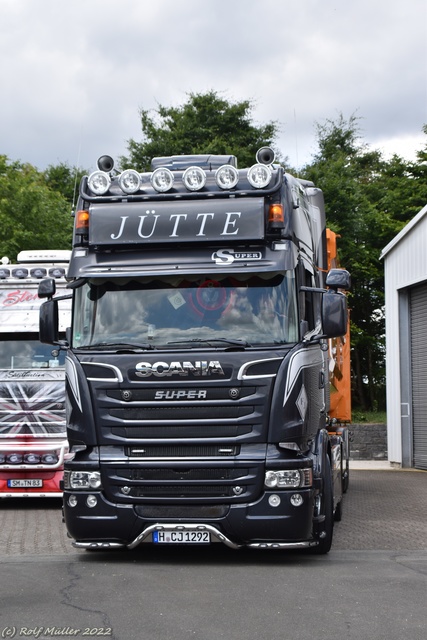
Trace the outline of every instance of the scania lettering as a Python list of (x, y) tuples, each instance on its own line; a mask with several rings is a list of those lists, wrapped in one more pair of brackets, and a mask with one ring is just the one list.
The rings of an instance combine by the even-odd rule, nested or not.
[[(11, 264), (7, 258), (2, 259), (0, 267), (0, 498), (16, 497), (61, 497), (60, 486), (63, 473), (63, 463), (67, 448), (65, 420), (65, 351), (39, 343), (39, 310), (41, 302), (37, 292), (39, 283), (44, 276), (49, 275), (56, 282), (58, 291), (65, 289), (65, 277), (70, 251), (21, 251), (18, 256), (18, 264)], [(59, 330), (65, 338), (65, 329), (70, 323), (70, 305), (64, 302), (59, 313)]]
[(211, 361), (201, 361), (193, 363), (187, 362), (173, 362), (169, 363), (163, 362), (156, 362), (152, 364), (145, 362), (138, 363), (136, 366), (136, 375), (140, 377), (148, 377), (152, 375), (159, 377), (173, 376), (175, 375), (186, 376), (190, 373), (196, 376), (206, 376), (213, 372), (223, 375), (223, 371), (219, 362)]
[(343, 495), (348, 483), (348, 434), (337, 413), (330, 414), (330, 379), (340, 363), (348, 324), (347, 297), (349, 274), (331, 262), (333, 233), (327, 236), (322, 192), (311, 183), (296, 179), (275, 162), (271, 148), (262, 148), (251, 168), (238, 169), (235, 156), (173, 156), (154, 159), (149, 172), (116, 171), (109, 155), (99, 159), (98, 169), (82, 179), (75, 218), (72, 253), (67, 277), (72, 298), (72, 325), (65, 341), (58, 339), (55, 280), (44, 278), (38, 292), (47, 299), (40, 310), (40, 336), (42, 343), (58, 345), (66, 354), (67, 431), (70, 448), (64, 471), (64, 520), (75, 547), (91, 549), (171, 544), (225, 544), (232, 548), (305, 549), (321, 554), (330, 551), (335, 521), (341, 518)]

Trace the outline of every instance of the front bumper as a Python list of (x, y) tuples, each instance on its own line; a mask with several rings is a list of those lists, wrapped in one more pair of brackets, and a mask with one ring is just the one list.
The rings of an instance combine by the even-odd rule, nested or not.
[[(116, 504), (108, 502), (102, 492), (64, 492), (64, 518), (69, 534), (74, 539), (73, 546), (80, 548), (126, 548), (133, 549), (141, 544), (152, 543), (152, 532), (185, 529), (209, 531), (212, 543), (221, 543), (233, 549), (244, 547), (259, 548), (296, 549), (317, 545), (317, 539), (313, 535), (314, 488), (293, 490), (264, 492), (258, 501), (249, 504), (241, 503), (226, 506), (224, 513), (217, 517), (199, 519), (195, 513), (191, 518), (178, 517), (179, 506), (174, 505), (173, 514), (169, 514), (166, 506), (162, 517), (160, 513), (155, 517), (143, 517), (139, 508), (131, 504)], [(302, 496), (301, 506), (292, 506), (291, 496), (297, 493)], [(89, 507), (86, 502), (89, 495), (97, 497), (96, 507)], [(279, 504), (272, 507), (270, 498), (274, 495), (280, 498)], [(77, 503), (73, 508), (69, 504), (70, 495), (77, 496)]]

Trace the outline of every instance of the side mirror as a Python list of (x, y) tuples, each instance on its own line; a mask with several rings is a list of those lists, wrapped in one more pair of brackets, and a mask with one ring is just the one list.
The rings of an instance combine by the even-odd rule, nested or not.
[(322, 320), (323, 334), (328, 338), (334, 338), (346, 335), (348, 319), (347, 298), (343, 293), (328, 291), (322, 295)]
[(54, 278), (45, 278), (40, 281), (38, 288), (38, 294), (39, 298), (50, 298), (54, 296), (56, 292), (56, 283)]
[(58, 315), (58, 304), (57, 300), (49, 299), (40, 306), (39, 327), (39, 339), (41, 343), (55, 345), (59, 344), (58, 335), (59, 316)]
[(348, 271), (344, 269), (331, 269), (328, 273), (326, 277), (326, 286), (327, 286), (335, 290), (340, 289), (349, 290), (351, 287), (351, 280), (350, 275)]

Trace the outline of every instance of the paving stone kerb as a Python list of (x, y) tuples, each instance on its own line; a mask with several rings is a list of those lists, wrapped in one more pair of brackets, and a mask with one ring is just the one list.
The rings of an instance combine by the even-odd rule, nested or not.
[[(426, 524), (427, 520), (427, 472), (423, 471), (394, 469), (369, 471), (364, 470), (350, 471), (350, 487), (344, 497), (342, 521), (336, 523), (332, 550), (427, 550)], [(0, 556), (44, 556), (85, 556), (88, 552), (73, 548), (67, 536), (61, 515), (61, 503), (60, 499), (20, 500), (0, 500)], [(149, 554), (150, 547), (143, 545), (132, 553)]]
[(350, 458), (354, 460), (387, 460), (387, 426), (384, 424), (354, 424), (352, 423), (348, 425), (350, 433)]

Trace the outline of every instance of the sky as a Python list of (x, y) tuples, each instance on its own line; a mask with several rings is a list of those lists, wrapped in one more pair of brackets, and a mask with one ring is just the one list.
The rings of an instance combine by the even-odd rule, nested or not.
[(116, 158), (127, 153), (128, 140), (141, 141), (140, 110), (184, 105), (191, 94), (214, 91), (232, 103), (250, 99), (253, 106), (251, 114), (254, 126), (277, 122), (279, 130), (276, 146), (293, 167), (300, 168), (311, 161), (317, 150), (316, 137), (317, 125), (356, 115), (362, 141), (390, 156), (393, 152), (411, 161), (427, 141), (421, 129), (427, 122), (427, 0), (421, 0), (188, 0), (0, 0), (0, 153), (13, 161), (29, 162), (41, 170), (62, 163), (94, 170), (97, 158), (105, 153)]

